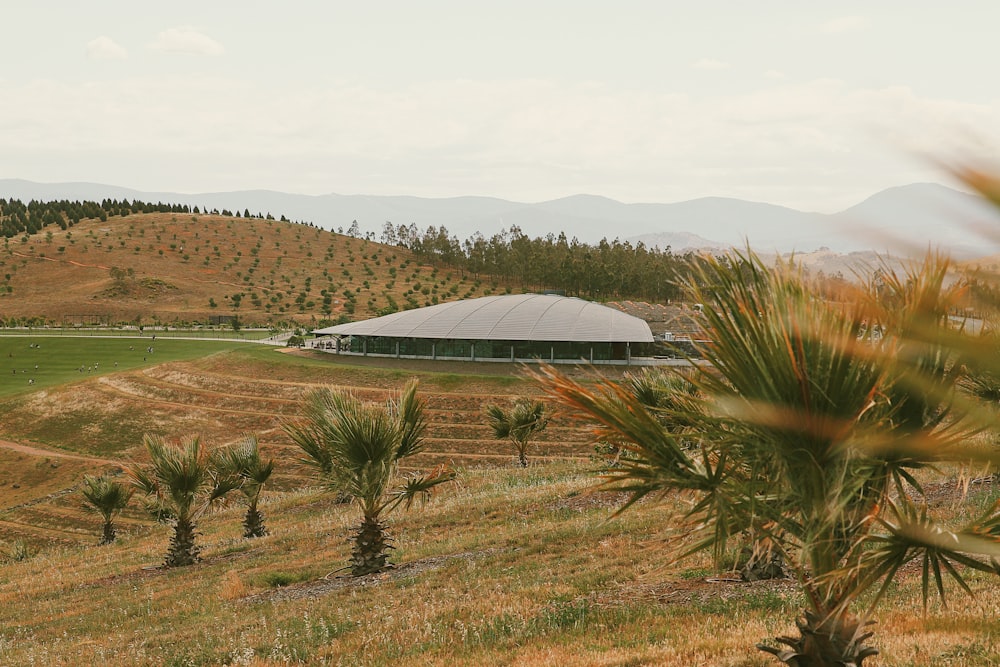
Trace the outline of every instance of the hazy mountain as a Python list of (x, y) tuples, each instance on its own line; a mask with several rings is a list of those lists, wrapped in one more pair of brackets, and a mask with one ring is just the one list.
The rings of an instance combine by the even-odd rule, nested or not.
[(889, 247), (901, 252), (905, 250), (923, 252), (930, 245), (947, 248), (957, 256), (979, 256), (995, 252), (1000, 248), (1000, 217), (997, 210), (978, 196), (962, 192), (938, 184), (922, 183), (887, 189), (842, 212), (830, 216), (835, 226), (869, 247), (880, 249)]
[(805, 212), (769, 204), (717, 197), (710, 197), (674, 203), (624, 203), (594, 195), (579, 195), (538, 203), (521, 203), (486, 197), (463, 197), (436, 199), (402, 196), (325, 195), (311, 196), (261, 190), (194, 194), (142, 191), (106, 185), (86, 183), (39, 184), (19, 179), (0, 180), (0, 196), (25, 200), (126, 198), (187, 204), (202, 207), (268, 213), (333, 229), (349, 227), (355, 219), (363, 230), (380, 235), (384, 223), (444, 226), (462, 240), (479, 231), (486, 237), (517, 224), (530, 237), (562, 232), (586, 242), (618, 238), (682, 250), (686, 248), (715, 248), (750, 244), (761, 251), (808, 252), (824, 248), (841, 253), (864, 250), (901, 252), (925, 249), (928, 245), (945, 247), (961, 257), (1000, 252), (1000, 233), (984, 236), (980, 229), (1000, 230), (1000, 215), (973, 195), (935, 184), (917, 184), (887, 189), (844, 211), (832, 214)]

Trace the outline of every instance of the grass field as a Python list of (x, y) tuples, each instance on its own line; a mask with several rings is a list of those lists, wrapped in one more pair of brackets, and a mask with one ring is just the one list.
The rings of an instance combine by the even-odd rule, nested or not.
[[(560, 414), (529, 452), (531, 467), (518, 469), (510, 446), (492, 439), (484, 423), (482, 405), (540, 391), (505, 365), (374, 365), (384, 363), (235, 343), (135, 339), (0, 339), (2, 358), (50, 369), (49, 385), (0, 384), (0, 438), (29, 446), (27, 452), (0, 446), (0, 665), (501, 665), (686, 666), (763, 667), (774, 663), (753, 648), (754, 643), (792, 632), (801, 601), (793, 581), (739, 583), (699, 555), (675, 564), (668, 556), (675, 514), (687, 503), (683, 496), (644, 501), (618, 519), (610, 518), (623, 496), (592, 492), (598, 479), (588, 428)], [(368, 399), (383, 399), (417, 376), (430, 413), (427, 448), (416, 465), (451, 462), (460, 476), (423, 508), (390, 516), (396, 570), (363, 579), (342, 578), (358, 510), (323, 492), (281, 430), (281, 422), (297, 415), (303, 393), (319, 385), (343, 386)], [(152, 431), (170, 437), (200, 433), (211, 446), (231, 442), (245, 431), (258, 432), (266, 454), (278, 460), (277, 478), (261, 506), (272, 535), (251, 542), (240, 537), (243, 507), (235, 502), (212, 512), (199, 523), (202, 564), (168, 571), (159, 567), (167, 546), (169, 527), (152, 522), (135, 502), (120, 520), (120, 541), (98, 548), (100, 519), (82, 508), (78, 487), (83, 474), (113, 469), (141, 455), (141, 434)], [(889, 667), (996, 665), (1000, 628), (1000, 587), (995, 578), (971, 574), (975, 599), (954, 595), (947, 610), (936, 602), (921, 614), (919, 570), (905, 571), (876, 612), (875, 643), (884, 654), (866, 665)], [(955, 470), (930, 490), (935, 513), (956, 514), (997, 501), (996, 484), (963, 485), (971, 471)], [(79, 373), (84, 361), (101, 369)]]
[(143, 337), (150, 338), (155, 335), (159, 338), (188, 338), (245, 341), (261, 341), (274, 335), (271, 330), (261, 329), (244, 329), (234, 330), (230, 328), (198, 326), (187, 328), (155, 327), (144, 327), (142, 331), (135, 327), (63, 327), (47, 326), (42, 328), (14, 327), (0, 327), (0, 337), (4, 336), (23, 337), (27, 336), (80, 338), (85, 337), (119, 337), (126, 338)]
[(231, 349), (237, 344), (231, 340), (209, 341), (174, 340), (160, 335), (154, 339), (152, 334), (130, 337), (74, 337), (37, 335), (0, 336), (0, 396), (8, 396), (79, 381), (91, 377), (141, 368), (164, 362), (203, 357), (208, 354)]

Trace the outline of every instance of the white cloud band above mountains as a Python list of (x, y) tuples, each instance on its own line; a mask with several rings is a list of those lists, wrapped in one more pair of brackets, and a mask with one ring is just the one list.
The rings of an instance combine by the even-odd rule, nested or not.
[[(487, 81), (430, 81), (391, 91), (347, 82), (326, 85), (283, 83), (265, 87), (246, 81), (197, 75), (90, 82), (78, 85), (40, 79), (7, 90), (21, 104), (0, 106), (0, 173), (29, 179), (102, 181), (155, 190), (201, 191), (261, 187), (296, 192), (346, 192), (435, 196), (486, 194), (536, 202), (578, 192), (598, 193), (625, 201), (671, 201), (709, 195), (731, 196), (815, 210), (836, 210), (880, 188), (941, 177), (936, 168), (912, 155), (957, 146), (965, 131), (994, 132), (1000, 127), (1000, 102), (976, 104), (926, 97), (906, 87), (854, 88), (831, 78), (797, 84), (775, 81), (750, 92), (699, 96), (621, 89), (598, 83), (570, 85), (527, 79)], [(46, 164), (45, 176), (37, 175), (32, 166)], [(997, 136), (982, 135), (996, 146)]]

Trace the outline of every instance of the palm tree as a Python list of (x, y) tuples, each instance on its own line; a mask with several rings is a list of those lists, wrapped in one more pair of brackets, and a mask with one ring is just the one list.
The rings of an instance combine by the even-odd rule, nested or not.
[(265, 462), (261, 459), (257, 435), (247, 434), (235, 446), (217, 449), (213, 454), (213, 465), (219, 477), (234, 477), (228, 484), (236, 486), (247, 502), (247, 510), (243, 523), (245, 538), (261, 537), (268, 534), (258, 504), (263, 487), (273, 474), (274, 462), (272, 458)]
[(453, 479), (455, 474), (447, 468), (439, 468), (425, 476), (412, 476), (397, 486), (392, 486), (401, 461), (420, 452), (426, 426), (423, 401), (417, 397), (415, 380), (406, 385), (398, 399), (384, 404), (365, 403), (352, 394), (326, 388), (315, 390), (306, 396), (304, 416), (300, 421), (286, 424), (283, 428), (307, 456), (306, 461), (316, 467), (322, 479), (336, 492), (350, 498), (360, 506), (363, 518), (354, 536), (350, 567), (353, 576), (361, 576), (382, 571), (390, 567), (387, 554), (391, 548), (382, 517), (403, 503), (408, 509), (416, 498), (426, 499), (435, 486)]
[[(624, 379), (625, 388), (669, 431), (675, 434), (696, 433), (704, 418), (698, 396), (698, 386), (690, 380), (687, 373), (674, 368), (669, 370), (646, 368), (636, 373), (626, 373)], [(787, 575), (782, 554), (775, 547), (774, 543), (761, 528), (761, 524), (769, 524), (767, 520), (762, 518), (743, 530), (744, 541), (737, 564), (740, 575), (744, 581), (752, 581), (783, 578)], [(628, 454), (628, 450), (615, 445), (616, 463), (623, 454)]]
[(84, 479), (82, 493), (90, 507), (99, 513), (104, 521), (103, 525), (102, 538), (99, 544), (103, 545), (110, 544), (116, 540), (116, 530), (113, 524), (114, 519), (128, 504), (133, 494), (134, 490), (107, 475), (102, 475), (97, 478), (87, 475)]
[(654, 409), (671, 406), (674, 400), (682, 394), (694, 394), (694, 387), (687, 378), (682, 375), (664, 371), (657, 368), (645, 368), (637, 372), (625, 372), (625, 382), (633, 395), (643, 404)]
[(160, 437), (146, 434), (144, 443), (151, 460), (150, 464), (132, 466), (126, 471), (133, 485), (141, 492), (154, 499), (157, 508), (172, 517), (174, 531), (165, 560), (165, 567), (191, 565), (199, 560), (199, 550), (195, 543), (195, 523), (213, 502), (238, 486), (238, 480), (230, 476), (221, 478), (213, 473), (210, 451), (202, 446), (197, 436), (177, 444), (169, 443)]
[(509, 411), (495, 405), (488, 405), (486, 409), (489, 423), (497, 439), (509, 439), (514, 445), (518, 454), (518, 460), (521, 467), (527, 467), (528, 463), (526, 454), (529, 443), (535, 434), (545, 429), (548, 421), (544, 404), (540, 401), (532, 401), (523, 398), (516, 400)]
[[(863, 593), (875, 589), (874, 606), (902, 566), (915, 560), (923, 567), (925, 600), (931, 578), (943, 596), (943, 572), (968, 588), (956, 565), (996, 573), (995, 559), (1000, 553), (1000, 512), (996, 507), (962, 527), (938, 524), (921, 503), (921, 486), (912, 471), (937, 462), (999, 457), (962, 444), (972, 428), (953, 391), (955, 354), (941, 356), (944, 348), (963, 344), (936, 317), (948, 291), (930, 287), (940, 267), (932, 262), (915, 270), (900, 284), (906, 284), (892, 310), (867, 307), (860, 298), (849, 306), (838, 306), (815, 299), (802, 275), (786, 264), (772, 271), (750, 252), (722, 260), (703, 260), (696, 269), (692, 293), (705, 307), (710, 343), (701, 351), (713, 368), (697, 370), (694, 380), (703, 398), (684, 415), (697, 426), (680, 435), (665, 426), (627, 388), (608, 381), (586, 386), (544, 367), (542, 381), (551, 397), (596, 421), (607, 436), (623, 443), (633, 455), (605, 473), (607, 486), (632, 494), (622, 510), (646, 495), (682, 490), (698, 497), (687, 513), (687, 529), (697, 536), (691, 550), (712, 549), (719, 560), (732, 537), (750, 529), (777, 550), (795, 575), (808, 605), (797, 624), (799, 636), (776, 639), (786, 647), (757, 646), (796, 667), (859, 666), (878, 651), (867, 645), (866, 614), (858, 616), (853, 607)], [(881, 317), (890, 334), (877, 342), (860, 336), (863, 321)], [(914, 397), (911, 404), (896, 400), (906, 393)]]

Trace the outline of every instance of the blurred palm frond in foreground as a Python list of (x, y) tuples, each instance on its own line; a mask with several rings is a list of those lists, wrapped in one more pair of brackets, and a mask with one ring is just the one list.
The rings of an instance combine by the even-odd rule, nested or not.
[[(1000, 426), (996, 397), (983, 387), (1000, 376), (1000, 353), (988, 325), (971, 332), (955, 315), (968, 290), (968, 280), (953, 278), (954, 267), (947, 257), (933, 252), (900, 273), (881, 266), (874, 279), (840, 302), (827, 300), (790, 260), (770, 267), (750, 250), (723, 257), (695, 259), (687, 286), (693, 300), (704, 304), (708, 339), (701, 352), (710, 365), (696, 367), (691, 379), (695, 394), (654, 408), (632, 387), (605, 380), (582, 382), (545, 367), (539, 377), (549, 395), (571, 411), (596, 423), (596, 436), (627, 451), (605, 474), (604, 486), (631, 494), (626, 507), (648, 495), (684, 492), (694, 498), (678, 531), (689, 535), (678, 555), (710, 548), (720, 560), (730, 544), (743, 539), (796, 576), (808, 606), (797, 622), (798, 636), (777, 638), (779, 646), (758, 646), (791, 666), (859, 665), (877, 651), (868, 645), (867, 616), (905, 565), (921, 569), (925, 604), (932, 591), (944, 597), (947, 579), (970, 593), (969, 572), (1000, 573), (1000, 503), (960, 525), (945, 524), (927, 505), (921, 481), (950, 464), (996, 470), (1000, 451), (989, 438)], [(1000, 206), (1000, 180), (968, 170), (965, 181)], [(996, 302), (984, 305), (987, 311), (1000, 312)]]

